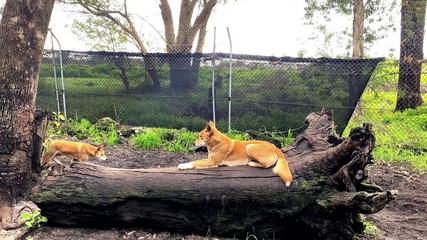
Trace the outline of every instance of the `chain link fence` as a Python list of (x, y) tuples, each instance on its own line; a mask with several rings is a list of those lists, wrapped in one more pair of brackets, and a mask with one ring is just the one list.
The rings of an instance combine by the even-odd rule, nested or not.
[(38, 107), (67, 113), (70, 118), (85, 118), (92, 121), (108, 116), (124, 124), (143, 126), (175, 128), (186, 128), (197, 131), (204, 127), (207, 120), (214, 120), (222, 131), (230, 129), (243, 131), (248, 129), (286, 132), (290, 129), (296, 133), (305, 129), (304, 120), (308, 113), (318, 111), (323, 107), (333, 110), (338, 133), (343, 132), (356, 107), (357, 103), (379, 62), (385, 60), (380, 58), (370, 59), (343, 59), (272, 57), (252, 55), (231, 55), (226, 53), (182, 54), (146, 54), (119, 52), (86, 52), (62, 51), (62, 66), (53, 60), (59, 58), (57, 51), (46, 51), (41, 68), (37, 100)]

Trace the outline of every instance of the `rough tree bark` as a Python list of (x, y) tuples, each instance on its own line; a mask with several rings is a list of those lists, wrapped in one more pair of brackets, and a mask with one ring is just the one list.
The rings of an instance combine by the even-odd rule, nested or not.
[(365, 8), (363, 0), (356, 0), (354, 1), (353, 12), (353, 31), (352, 40), (353, 52), (352, 57), (355, 58), (362, 58), (364, 55), (364, 42), (363, 35), (365, 27), (364, 28), (365, 12)]
[(42, 54), (54, 1), (50, 0), (43, 1), (31, 0), (8, 0), (5, 4), (0, 26), (0, 50), (1, 54), (0, 61), (0, 230), (16, 228), (20, 223), (13, 222), (14, 211), (13, 206), (19, 201), (27, 198), (34, 183), (31, 167), (33, 152), (37, 150), (33, 145), (33, 140), (35, 108), (35, 100), (37, 89), (39, 70)]
[(426, 12), (426, 0), (402, 0), (401, 13), (401, 36), (399, 69), (399, 76), (397, 94), (396, 111), (403, 111), (407, 109), (414, 109), (423, 104), (421, 93), (420, 81), (423, 58), (424, 33)]
[(336, 135), (331, 111), (325, 111), (320, 114), (311, 113), (306, 119), (309, 125), (305, 132), (298, 136), (293, 144), (284, 150), (294, 175), (294, 181), (288, 189), (270, 169), (260, 169), (248, 167), (224, 167), (213, 169), (179, 171), (175, 168), (147, 169), (116, 169), (87, 164), (75, 164), (61, 176), (49, 176), (39, 188), (35, 189), (32, 199), (42, 210), (43, 214), (48, 217), (50, 224), (69, 226), (101, 227), (114, 226), (139, 227), (191, 234), (208, 234), (241, 238), (251, 233), (261, 237), (281, 239), (350, 239), (363, 228), (358, 220), (360, 213), (369, 214), (377, 212), (396, 196), (396, 191), (384, 191), (379, 187), (362, 183), (368, 176), (365, 167), (372, 162), (371, 152), (373, 148), (375, 139), (370, 124), (354, 129), (349, 138), (341, 139)]
[[(211, 14), (218, 1), (217, 0), (195, 1), (182, 0), (180, 7), (179, 22), (176, 36), (171, 8), (168, 0), (161, 0), (159, 6), (164, 24), (166, 47), (168, 53), (178, 53), (167, 60), (170, 68), (171, 86), (174, 90), (185, 92), (187, 92), (195, 87), (198, 81), (200, 60), (194, 58), (186, 55), (192, 51), (194, 43), (198, 34), (197, 44), (195, 48), (196, 52), (201, 52), (205, 42), (206, 32), (206, 27)], [(194, 17), (195, 10), (199, 3), (200, 10)]]
[[(352, 30), (353, 28), (352, 37), (352, 44), (353, 50), (352, 57), (356, 59), (364, 57), (364, 34), (365, 26), (364, 28), (365, 14), (365, 6), (363, 0), (355, 0), (353, 8), (353, 21)], [(352, 77), (351, 75), (349, 87), (350, 92), (350, 96), (357, 95), (357, 88), (359, 80), (358, 75), (360, 74), (356, 74)], [(354, 110), (357, 115), (362, 115), (362, 98), (358, 97), (354, 100), (352, 99), (349, 101), (355, 101), (357, 102), (356, 106)], [(348, 110), (353, 113), (353, 108)], [(356, 70), (362, 71), (362, 69), (358, 69)], [(352, 102), (349, 103), (352, 104)]]

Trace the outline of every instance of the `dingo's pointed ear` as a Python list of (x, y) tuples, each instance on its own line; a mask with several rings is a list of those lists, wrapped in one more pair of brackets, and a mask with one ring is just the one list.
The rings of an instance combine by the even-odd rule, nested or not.
[(205, 129), (207, 133), (208, 131), (208, 133), (212, 131), (211, 126), (208, 124), (206, 124), (206, 128)]
[(206, 127), (212, 129), (213, 129), (215, 128), (215, 124), (211, 121), (208, 122)]
[(210, 134), (212, 133), (214, 128), (215, 128), (214, 123), (211, 121), (209, 121), (206, 125), (206, 132)]
[(101, 144), (98, 148), (98, 150), (100, 150), (104, 148), (104, 144)]

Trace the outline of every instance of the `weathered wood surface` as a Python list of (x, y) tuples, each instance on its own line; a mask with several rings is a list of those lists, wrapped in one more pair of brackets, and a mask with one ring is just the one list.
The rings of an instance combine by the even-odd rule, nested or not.
[(335, 135), (332, 113), (323, 110), (320, 114), (311, 113), (306, 119), (309, 125), (306, 131), (297, 137), (292, 145), (283, 150), (286, 155), (294, 176), (294, 181), (288, 189), (270, 169), (262, 169), (247, 167), (225, 167), (210, 169), (180, 171), (176, 168), (144, 169), (116, 169), (87, 164), (74, 164), (71, 169), (60, 176), (49, 176), (35, 192), (31, 199), (42, 209), (43, 215), (48, 217), (49, 223), (66, 226), (119, 227), (137, 227), (191, 234), (210, 234), (218, 236), (241, 237), (252, 234), (262, 237), (281, 239), (350, 239), (362, 228), (358, 221), (359, 213), (374, 213), (380, 210), (397, 195), (395, 191), (383, 191), (375, 185), (360, 184), (368, 177), (365, 167), (372, 162), (371, 152), (374, 145), (374, 136), (370, 125), (355, 129), (349, 138), (341, 139)]

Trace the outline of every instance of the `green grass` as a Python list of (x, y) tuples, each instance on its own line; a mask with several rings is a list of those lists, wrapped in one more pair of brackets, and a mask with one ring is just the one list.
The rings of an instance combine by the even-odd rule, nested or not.
[(146, 128), (140, 133), (139, 133), (130, 139), (130, 144), (135, 147), (141, 148), (146, 150), (161, 149), (168, 151), (175, 152), (181, 152), (188, 153), (193, 149), (194, 141), (198, 135), (185, 129), (175, 130), (177, 129), (155, 128)]
[[(164, 66), (159, 72), (163, 91), (153, 94), (145, 88), (150, 85), (147, 74), (142, 66), (136, 67), (137, 71), (129, 71), (129, 80), (132, 92), (124, 94), (124, 87), (114, 67), (105, 63), (91, 66), (68, 65), (64, 67), (68, 116), (71, 120), (68, 128), (54, 128), (57, 134), (69, 133), (80, 138), (91, 138), (95, 141), (113, 145), (119, 141), (115, 129), (101, 131), (90, 124), (102, 117), (109, 116), (117, 121), (131, 125), (155, 128), (174, 129), (185, 127), (189, 132), (178, 130), (172, 134), (167, 134), (159, 130), (139, 136), (133, 140), (135, 144), (147, 149), (160, 148), (170, 151), (187, 151), (192, 142), (192, 132), (199, 132), (211, 117), (207, 94), (212, 79), (210, 67), (201, 67), (198, 88), (190, 94), (176, 93), (167, 87), (170, 82), (168, 68)], [(333, 94), (327, 93), (336, 85), (344, 83), (322, 73), (322, 67), (306, 72), (301, 72), (297, 69), (275, 69), (263, 66), (254, 68), (236, 68), (233, 72), (233, 94), (231, 130), (236, 131), (256, 130), (273, 132), (276, 138), (280, 140), (283, 146), (287, 146), (297, 134), (304, 129), (304, 120), (309, 112), (318, 112), (322, 106), (334, 107), (334, 118), (338, 129), (344, 129), (340, 120), (347, 110), (338, 105), (346, 99), (347, 89), (341, 85), (341, 91), (334, 90)], [(397, 96), (398, 65), (396, 60), (388, 60), (379, 64), (362, 96), (362, 115), (353, 115), (342, 136), (347, 136), (351, 128), (362, 126), (364, 122), (371, 122), (376, 135), (376, 146), (373, 153), (375, 159), (382, 161), (408, 163), (421, 172), (427, 170), (427, 113), (426, 106), (400, 113), (394, 113)], [(40, 77), (37, 101), (39, 107), (57, 112), (51, 66), (43, 65), (42, 70), (48, 74)], [(228, 104), (227, 100), (228, 88), (228, 69), (218, 67), (217, 74), (223, 77), (222, 88), (217, 91), (217, 128), (225, 133), (228, 129)], [(293, 104), (273, 104), (268, 101), (280, 101), (294, 103), (309, 103), (314, 105), (300, 106)], [(427, 84), (427, 75), (423, 74), (421, 78), (422, 90)], [(232, 132), (230, 136), (237, 139), (246, 137), (237, 135)], [(427, 94), (423, 93), (424, 102), (427, 103)], [(427, 72), (427, 65), (423, 64), (423, 72)], [(164, 141), (168, 141), (172, 143), (166, 146)]]
[[(380, 113), (367, 108), (368, 105), (363, 109), (364, 115), (352, 118), (345, 132), (347, 136), (350, 129), (356, 127), (361, 126), (363, 122), (372, 122), (376, 137), (376, 145), (373, 152), (374, 158), (383, 161), (408, 163), (418, 170), (423, 171), (427, 170), (427, 106), (422, 106), (415, 110), (410, 109), (403, 112), (394, 112), (390, 110), (384, 110)], [(198, 132), (193, 132), (186, 129), (145, 128), (143, 132), (138, 134), (130, 139), (130, 144), (136, 147), (148, 150), (157, 149), (162, 149), (167, 151), (187, 153), (191, 151)], [(75, 119), (69, 119), (68, 125), (59, 124), (56, 120), (50, 123), (48, 130), (48, 136), (55, 135), (66, 134), (75, 136), (79, 139), (91, 139), (96, 143), (103, 143), (107, 145), (113, 146), (118, 144), (119, 138), (114, 123), (106, 131), (101, 129), (96, 125), (85, 119), (76, 117)], [(277, 131), (272, 131), (272, 136), (280, 141), (283, 148), (293, 142), (294, 134), (290, 129), (288, 132), (284, 133)], [(239, 140), (249, 140), (248, 136), (240, 131), (225, 132), (228, 137)]]
[[(347, 136), (352, 128), (360, 126), (365, 122), (369, 122), (373, 124), (373, 129), (376, 135), (376, 145), (373, 151), (374, 158), (381, 161), (410, 164), (416, 170), (423, 171), (427, 171), (427, 107), (425, 104), (415, 109), (408, 109), (403, 112), (394, 112), (397, 98), (396, 87), (398, 74), (391, 74), (397, 69), (391, 65), (387, 65), (383, 64), (378, 67), (384, 72), (378, 71), (372, 78), (365, 91), (362, 96), (362, 115), (354, 115), (351, 119), (343, 135)], [(421, 79), (421, 84), (425, 86), (427, 83), (427, 79), (424, 75)], [(427, 103), (427, 94), (423, 94), (422, 96), (425, 103)]]
[[(161, 149), (166, 151), (188, 153), (194, 150), (194, 142), (199, 132), (190, 131), (186, 129), (150, 128), (145, 127), (142, 132), (137, 134), (129, 139), (129, 144), (134, 147), (149, 150)], [(104, 129), (96, 123), (91, 123), (88, 119), (75, 117), (74, 119), (70, 118), (68, 119), (68, 123), (66, 126), (62, 120), (49, 122), (48, 131), (48, 135), (50, 139), (52, 136), (67, 135), (74, 136), (80, 140), (89, 139), (98, 144), (104, 144), (110, 146), (116, 146), (119, 141), (119, 137), (115, 125), (111, 124), (108, 129)], [(232, 139), (241, 140), (249, 140), (248, 135), (234, 130), (225, 134)], [(273, 137), (284, 143), (290, 140), (291, 135), (285, 136), (281, 134), (272, 135)]]
[(286, 134), (276, 131), (273, 131), (272, 133), (272, 137), (278, 139), (281, 143), (281, 147), (283, 148), (289, 145), (293, 142), (295, 137), (291, 129), (289, 129), (286, 133)]
[(141, 133), (138, 134), (132, 138), (130, 142), (131, 144), (132, 145), (146, 150), (159, 149), (162, 147), (163, 143), (162, 137), (163, 137), (164, 130), (162, 129), (145, 129), (145, 131)]
[(249, 139), (248, 135), (241, 133), (243, 132), (239, 132), (237, 131), (233, 130), (229, 132), (224, 133), (226, 134), (225, 135), (232, 139), (244, 141)]
[(196, 139), (197, 135), (196, 133), (190, 132), (186, 130), (180, 130), (176, 132), (175, 133), (172, 139), (168, 142), (164, 148), (165, 150), (173, 152), (182, 152), (187, 153), (191, 151), (194, 147), (194, 140)]
[[(155, 128), (145, 128), (142, 132), (136, 135), (129, 140), (130, 144), (135, 147), (141, 148), (146, 150), (161, 149), (168, 151), (175, 152), (179, 152), (188, 153), (194, 150), (194, 142), (197, 138), (198, 132), (193, 132), (186, 129), (182, 129), (178, 130), (177, 129)], [(292, 142), (292, 134), (293, 133), (289, 132), (286, 134), (273, 133), (272, 137), (278, 140), (282, 143), (282, 146), (286, 146)], [(232, 139), (239, 140), (250, 140), (249, 136), (245, 133), (234, 130), (225, 133), (225, 135)]]
[[(47, 128), (47, 139), (51, 138), (54, 136), (68, 135), (73, 136), (80, 140), (87, 139), (93, 140), (92, 141), (97, 144), (104, 144), (110, 146), (116, 146), (119, 142), (119, 137), (115, 125), (111, 124), (108, 128), (104, 130), (95, 124), (84, 118), (68, 118), (68, 123), (66, 124), (64, 123), (62, 114), (60, 114), (61, 120), (54, 120), (50, 122)], [(56, 119), (56, 112), (54, 115), (55, 119)]]
[[(82, 65), (72, 64), (65, 64), (64, 71), (65, 94), (68, 115), (76, 114), (92, 121), (107, 116), (124, 123), (132, 125), (151, 127), (178, 128), (185, 127), (190, 130), (195, 131), (203, 127), (204, 123), (212, 117), (211, 108), (208, 94), (212, 79), (210, 66), (201, 66), (199, 76), (199, 81), (196, 87), (190, 94), (176, 92), (168, 87), (170, 82), (169, 69), (164, 65), (158, 72), (162, 88), (160, 92), (153, 93), (149, 91), (150, 81), (142, 65), (135, 64), (127, 71), (130, 87), (130, 92), (124, 91), (124, 86), (119, 76), (117, 67), (106, 59), (103, 63), (82, 61)], [(347, 96), (344, 91), (333, 91), (335, 95), (328, 93), (331, 87), (338, 85), (337, 74), (327, 72), (323, 74), (317, 68), (314, 72), (298, 69), (283, 69), (261, 64), (251, 67), (236, 67), (233, 72), (233, 78), (232, 129), (243, 131), (250, 129), (267, 129), (271, 131), (275, 128), (284, 131), (291, 129), (299, 129), (303, 124), (306, 114), (312, 111), (318, 111), (323, 105), (334, 106), (341, 106)], [(42, 64), (38, 88), (37, 107), (57, 111), (54, 88), (53, 69), (49, 64)], [(218, 127), (223, 131), (227, 130), (228, 99), (228, 66), (217, 66), (217, 76), (222, 76), (222, 88), (217, 89), (217, 117)], [(311, 107), (299, 106), (298, 103), (316, 103)], [(336, 122), (343, 121), (339, 114), (335, 114)], [(341, 131), (344, 124), (338, 124)], [(279, 101), (283, 104), (271, 104)], [(342, 75), (340, 81), (342, 85)]]
[(372, 222), (368, 221), (365, 221), (363, 222), (364, 228), (363, 234), (368, 236), (375, 237), (379, 237), (381, 234), (381, 232), (379, 228)]
[(427, 170), (427, 106), (423, 106), (415, 110), (409, 109), (403, 112), (390, 113), (390, 112), (382, 114), (379, 120), (372, 118), (372, 121), (377, 121), (374, 124), (377, 138), (376, 145), (373, 154), (376, 159), (394, 162), (405, 162), (409, 163), (416, 169), (422, 171)]

